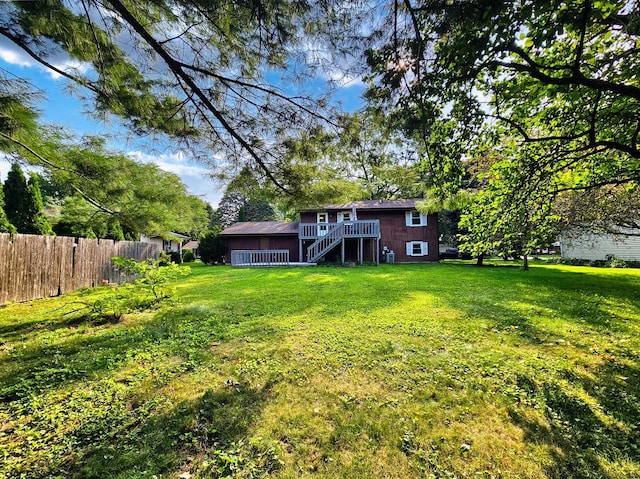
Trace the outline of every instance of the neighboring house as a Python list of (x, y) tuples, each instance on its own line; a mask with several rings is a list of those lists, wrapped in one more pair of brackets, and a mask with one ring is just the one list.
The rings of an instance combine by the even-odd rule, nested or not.
[(563, 233), (559, 239), (560, 245), (560, 252), (563, 257), (589, 260), (603, 260), (613, 257), (627, 261), (640, 261), (640, 230), (632, 231), (628, 229), (627, 234), (597, 233), (574, 230)]
[(264, 264), (311, 263), (324, 261), (337, 262), (418, 262), (438, 261), (438, 235), (437, 214), (425, 215), (417, 211), (415, 203), (421, 200), (410, 199), (406, 200), (381, 200), (357, 201), (339, 205), (327, 205), (317, 208), (305, 209), (300, 212), (300, 222), (247, 222), (237, 223), (220, 232), (228, 247), (226, 261), (235, 264), (259, 263)]
[(182, 243), (190, 238), (189, 237), (178, 233), (171, 232), (166, 235), (162, 236), (146, 236), (142, 234), (140, 236), (140, 242), (146, 242), (155, 243), (159, 245), (162, 251), (167, 253), (176, 252), (182, 252)]
[(200, 258), (200, 255), (198, 250), (199, 246), (199, 241), (191, 240), (190, 240), (182, 246), (182, 249), (191, 249), (195, 257), (196, 258)]

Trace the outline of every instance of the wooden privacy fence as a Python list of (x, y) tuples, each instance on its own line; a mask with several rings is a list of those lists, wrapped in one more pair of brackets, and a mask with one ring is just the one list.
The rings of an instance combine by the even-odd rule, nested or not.
[(127, 241), (117, 241), (105, 239), (92, 239), (16, 234), (12, 237), (6, 233), (0, 233), (0, 304), (15, 301), (19, 302), (63, 294), (85, 287), (99, 286), (105, 282), (121, 282), (123, 278), (111, 261), (112, 256), (122, 256), (140, 260), (158, 257), (159, 248), (158, 244)]

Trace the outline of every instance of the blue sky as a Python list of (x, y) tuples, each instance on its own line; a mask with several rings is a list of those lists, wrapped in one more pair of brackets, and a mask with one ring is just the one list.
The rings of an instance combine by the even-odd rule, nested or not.
[[(0, 38), (0, 68), (28, 81), (44, 92), (46, 100), (38, 106), (42, 114), (41, 121), (64, 127), (78, 136), (85, 135), (104, 135), (109, 138), (108, 145), (113, 150), (122, 152), (139, 161), (153, 162), (163, 169), (179, 175), (188, 188), (190, 193), (201, 197), (215, 207), (223, 192), (224, 186), (210, 179), (207, 168), (193, 161), (175, 146), (163, 140), (155, 143), (148, 138), (135, 139), (123, 128), (116, 118), (111, 118), (108, 124), (98, 122), (85, 113), (86, 107), (77, 99), (65, 92), (66, 81), (53, 75), (38, 65), (29, 57), (5, 39)], [(364, 86), (356, 79), (344, 83), (334, 96), (335, 102), (340, 102), (345, 110), (352, 111), (362, 106), (361, 94)], [(319, 76), (310, 86), (319, 89), (327, 88), (326, 78)], [(0, 160), (0, 177), (4, 180), (9, 167), (8, 162)], [(68, 66), (71, 62), (64, 58), (59, 58), (56, 66)]]

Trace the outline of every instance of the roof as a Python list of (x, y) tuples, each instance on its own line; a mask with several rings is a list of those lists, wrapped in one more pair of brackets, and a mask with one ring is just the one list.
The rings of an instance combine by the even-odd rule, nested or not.
[(361, 200), (335, 205), (325, 205), (315, 208), (308, 208), (301, 211), (335, 210), (351, 210), (354, 205), (357, 210), (404, 210), (415, 209), (416, 203), (424, 200), (420, 199), (398, 199), (394, 200)]
[(150, 239), (152, 239), (157, 238), (165, 240), (182, 240), (189, 239), (189, 236), (174, 232), (166, 232), (168, 233), (158, 234), (150, 234), (149, 236), (143, 235), (140, 236), (145, 236)]
[(193, 249), (197, 249), (199, 246), (199, 241), (191, 240), (190, 241), (183, 245), (183, 248)]
[(269, 221), (267, 222), (239, 222), (232, 225), (223, 230), (220, 234), (224, 236), (243, 235), (297, 235), (299, 222), (279, 222)]

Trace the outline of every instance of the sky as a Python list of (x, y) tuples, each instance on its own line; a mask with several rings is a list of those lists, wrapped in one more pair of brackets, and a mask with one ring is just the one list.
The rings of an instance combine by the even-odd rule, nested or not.
[[(86, 112), (86, 106), (65, 91), (67, 84), (66, 80), (42, 67), (12, 43), (0, 36), (0, 69), (27, 80), (44, 93), (45, 99), (37, 106), (41, 113), (41, 122), (64, 127), (77, 136), (88, 135), (105, 136), (109, 138), (106, 145), (112, 150), (121, 152), (138, 161), (154, 163), (162, 169), (180, 176), (191, 194), (201, 197), (215, 208), (224, 191), (224, 185), (210, 178), (208, 169), (195, 161), (176, 146), (165, 140), (154, 141), (148, 138), (140, 139), (133, 138), (114, 117), (109, 124), (102, 123), (90, 117)], [(341, 86), (334, 96), (336, 102), (340, 102), (345, 110), (352, 111), (362, 106), (361, 94), (364, 88), (362, 82), (357, 79), (343, 79)], [(320, 76), (312, 83), (314, 88), (327, 88), (327, 79), (336, 79), (330, 71), (328, 75)], [(50, 60), (58, 67), (83, 67), (64, 58)], [(7, 161), (0, 160), (0, 178), (3, 182), (10, 166)]]

